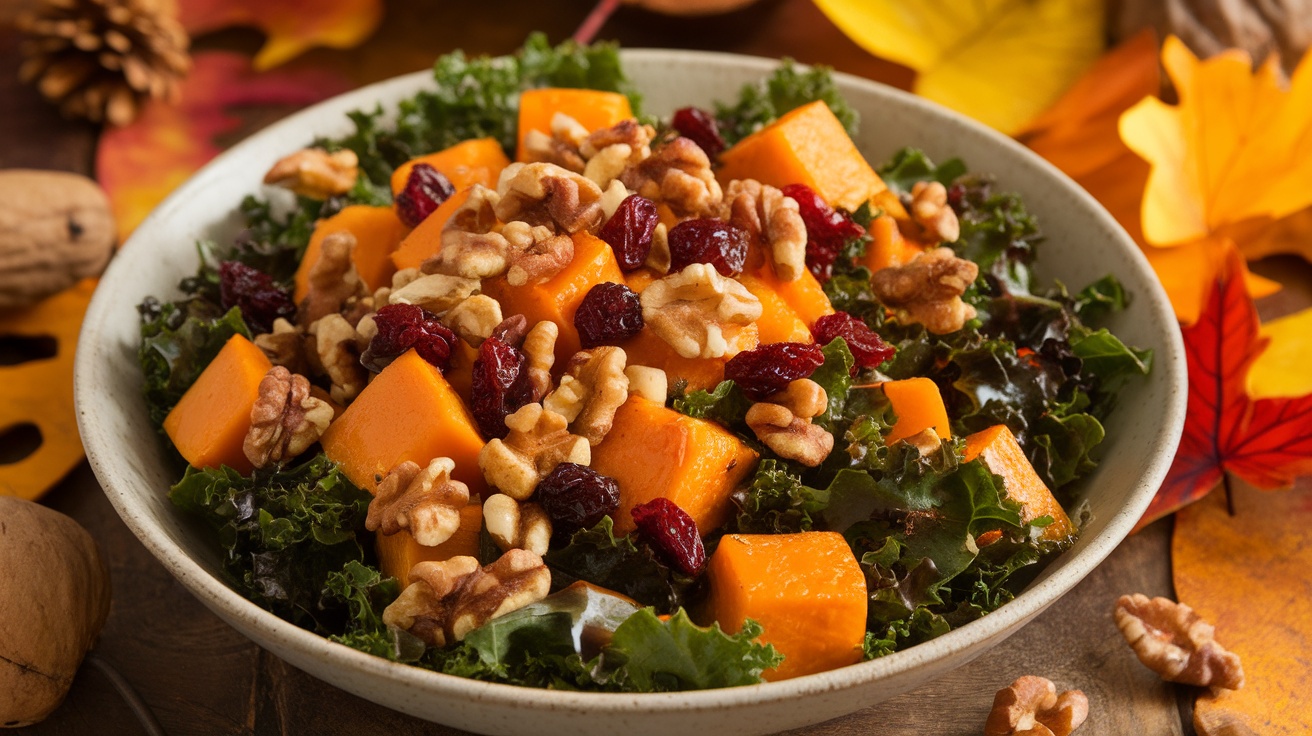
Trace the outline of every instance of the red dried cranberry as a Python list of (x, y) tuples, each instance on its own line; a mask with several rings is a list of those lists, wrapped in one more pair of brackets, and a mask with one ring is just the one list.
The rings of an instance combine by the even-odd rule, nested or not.
[(807, 267), (818, 280), (825, 281), (832, 275), (832, 267), (847, 240), (864, 235), (865, 230), (847, 215), (832, 208), (813, 190), (802, 184), (791, 184), (782, 188), (783, 193), (797, 201), (808, 235), (806, 258)]
[(812, 332), (818, 344), (826, 345), (838, 337), (843, 337), (855, 360), (852, 372), (854, 376), (859, 369), (876, 367), (893, 356), (896, 351), (894, 347), (889, 345), (862, 320), (846, 312), (838, 311), (833, 314), (820, 317), (812, 327)]
[(615, 479), (605, 476), (586, 466), (573, 463), (561, 463), (536, 486), (536, 494), (541, 505), (551, 519), (556, 530), (567, 532), (594, 526), (605, 516), (614, 514), (620, 503), (619, 485)]
[(532, 387), (528, 376), (526, 356), (518, 349), (496, 337), (489, 337), (482, 344), (472, 368), (471, 393), (471, 409), (481, 433), (488, 439), (505, 437), (509, 431), (504, 422), (504, 418), (532, 401)]
[(403, 223), (412, 228), (417, 226), (444, 202), (455, 193), (455, 188), (446, 176), (429, 164), (421, 162), (415, 164), (410, 171), (405, 187), (395, 198), (396, 211)]
[(671, 126), (683, 136), (689, 138), (701, 148), (712, 161), (726, 146), (725, 142), (719, 133), (718, 124), (713, 115), (702, 109), (694, 107), (685, 107), (676, 111), (672, 119)]
[(458, 337), (440, 321), (436, 315), (415, 305), (395, 304), (382, 307), (373, 316), (378, 330), (361, 356), (361, 363), (369, 370), (379, 372), (408, 349), (414, 348), (420, 357), (441, 370), (446, 370)]
[(759, 401), (774, 393), (784, 390), (792, 381), (809, 377), (824, 361), (821, 345), (791, 342), (778, 342), (761, 345), (754, 349), (740, 352), (725, 364), (725, 379), (734, 381), (750, 399)]
[(223, 261), (218, 266), (221, 305), (226, 310), (236, 306), (240, 309), (243, 319), (256, 332), (262, 333), (271, 331), (273, 322), (278, 318), (292, 318), (297, 310), (288, 292), (278, 287), (270, 276), (252, 267), (238, 261)]
[(621, 270), (628, 272), (641, 267), (649, 255), (654, 230), (660, 219), (655, 204), (641, 195), (633, 194), (625, 198), (612, 216), (598, 232), (598, 237), (612, 247)]
[(581, 302), (573, 319), (583, 348), (590, 348), (602, 345), (612, 345), (639, 332), (645, 325), (639, 295), (625, 285), (611, 282), (603, 282), (593, 286)]
[(658, 497), (650, 501), (632, 508), (631, 515), (641, 536), (658, 551), (667, 562), (685, 574), (693, 576), (699, 574), (706, 562), (705, 549), (699, 532), (693, 519), (677, 505), (665, 497)]
[(721, 275), (732, 276), (741, 273), (745, 264), (748, 245), (748, 235), (743, 229), (722, 220), (707, 218), (697, 218), (681, 222), (669, 231), (668, 236), (672, 271), (679, 271), (692, 263), (711, 263)]

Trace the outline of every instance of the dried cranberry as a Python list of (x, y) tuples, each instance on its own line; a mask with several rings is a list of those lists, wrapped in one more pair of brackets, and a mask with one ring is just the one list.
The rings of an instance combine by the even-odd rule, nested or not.
[(654, 230), (660, 219), (655, 204), (646, 198), (634, 193), (625, 198), (612, 216), (598, 232), (598, 237), (612, 247), (621, 270), (628, 272), (641, 267), (649, 255)]
[(734, 381), (749, 398), (759, 401), (774, 393), (784, 390), (792, 381), (808, 377), (825, 361), (820, 345), (815, 344), (788, 342), (762, 344), (755, 349), (740, 352), (725, 364), (725, 379)]
[(724, 221), (710, 218), (697, 218), (681, 222), (669, 231), (668, 236), (672, 271), (679, 271), (692, 263), (711, 263), (721, 275), (729, 276), (736, 275), (742, 271), (746, 261), (749, 235), (743, 229)]
[(411, 169), (405, 187), (395, 198), (396, 211), (403, 223), (412, 228), (417, 226), (444, 202), (455, 193), (455, 188), (446, 176), (429, 164), (421, 162), (415, 164)]
[(291, 318), (297, 310), (288, 292), (278, 287), (270, 276), (252, 267), (238, 261), (224, 261), (218, 266), (221, 305), (226, 310), (236, 306), (240, 309), (243, 319), (256, 332), (270, 332), (273, 323), (277, 318)]
[(818, 344), (826, 345), (838, 337), (843, 337), (855, 360), (851, 375), (855, 375), (858, 369), (876, 367), (893, 356), (896, 351), (894, 347), (889, 345), (862, 320), (846, 312), (839, 311), (832, 314), (820, 317), (812, 327), (812, 332)]
[(479, 429), (486, 439), (504, 438), (509, 431), (504, 422), (504, 418), (532, 401), (532, 387), (528, 376), (526, 356), (515, 347), (496, 337), (489, 337), (482, 344), (472, 368), (471, 393), (471, 409)]
[(802, 184), (791, 184), (782, 188), (783, 193), (797, 201), (808, 235), (806, 254), (807, 267), (818, 280), (825, 281), (832, 275), (832, 267), (847, 240), (864, 235), (865, 230), (844, 213), (834, 210), (812, 189)]
[(600, 474), (586, 466), (568, 462), (560, 464), (536, 486), (538, 500), (552, 521), (554, 529), (567, 532), (594, 526), (605, 516), (614, 514), (620, 503), (619, 485), (615, 479)]
[(676, 504), (664, 497), (658, 497), (650, 501), (632, 508), (631, 515), (641, 536), (658, 551), (667, 562), (687, 575), (697, 575), (706, 563), (705, 549), (694, 520)]
[(625, 285), (611, 282), (603, 282), (593, 286), (582, 300), (573, 318), (583, 348), (590, 348), (602, 345), (612, 345), (639, 332), (645, 325), (639, 295)]
[(379, 372), (408, 349), (414, 348), (421, 358), (442, 370), (446, 369), (458, 338), (452, 331), (442, 324), (436, 315), (415, 305), (403, 304), (386, 305), (378, 310), (373, 317), (377, 332), (361, 356), (361, 363), (369, 370)]
[(713, 160), (727, 146), (720, 134), (717, 122), (713, 115), (702, 109), (694, 107), (685, 107), (676, 111), (672, 119), (671, 126), (683, 136), (689, 138), (695, 143), (706, 153), (707, 157)]

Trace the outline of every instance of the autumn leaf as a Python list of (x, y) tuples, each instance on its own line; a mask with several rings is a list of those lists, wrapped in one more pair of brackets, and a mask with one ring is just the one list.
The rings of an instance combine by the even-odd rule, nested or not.
[(1258, 315), (1241, 278), (1246, 270), (1242, 256), (1232, 247), (1227, 253), (1225, 265), (1198, 323), (1183, 330), (1189, 379), (1187, 418), (1181, 442), (1163, 485), (1139, 523), (1141, 527), (1208, 494), (1229, 472), (1259, 488), (1268, 490), (1290, 486), (1297, 476), (1312, 473), (1312, 394), (1294, 398), (1254, 399), (1246, 393), (1245, 383), (1250, 367), (1268, 343), (1259, 333)]
[[(193, 70), (181, 87), (176, 104), (150, 100), (132, 125), (104, 130), (97, 151), (97, 178), (109, 196), (118, 225), (121, 243), (158, 203), (199, 168), (220, 152), (214, 138), (234, 131), (241, 127), (241, 119), (233, 113), (240, 108), (260, 106), (302, 106), (347, 89), (349, 84), (329, 73), (315, 70), (254, 73), (245, 57), (227, 52), (210, 52), (196, 55)], [(256, 181), (264, 172), (251, 172)]]
[(284, 63), (313, 47), (349, 48), (358, 45), (372, 34), (381, 22), (383, 11), (382, 0), (179, 0), (180, 21), (192, 37), (232, 26), (255, 26), (266, 32), (267, 40), (254, 59), (255, 70), (266, 70)]
[[(1171, 556), (1175, 591), (1179, 599), (1216, 627), (1217, 641), (1241, 657), (1246, 680), (1242, 689), (1199, 697), (1195, 706), (1195, 724), (1214, 723), (1229, 717), (1241, 717), (1254, 732), (1269, 736), (1292, 736), (1312, 733), (1312, 712), (1306, 701), (1307, 684), (1312, 678), (1312, 621), (1307, 604), (1312, 591), (1312, 487), (1305, 483), (1290, 493), (1265, 494), (1234, 483), (1227, 496), (1219, 493), (1183, 510), (1175, 517)], [(1228, 731), (1199, 729), (1200, 733), (1224, 733)]]
[(1268, 346), (1254, 362), (1249, 371), (1247, 379), (1247, 391), (1251, 398), (1273, 398), (1301, 396), (1312, 393), (1312, 309), (1305, 310), (1262, 324), (1260, 331), (1261, 337), (1269, 341)]
[(1312, 62), (1306, 57), (1295, 71), (1287, 91), (1281, 84), (1278, 60), (1274, 56), (1253, 73), (1249, 55), (1233, 49), (1201, 62), (1178, 38), (1169, 37), (1162, 48), (1162, 61), (1177, 91), (1180, 104), (1171, 106), (1154, 97), (1145, 99), (1121, 116), (1121, 136), (1127, 145), (1152, 165), (1142, 204), (1142, 224), (1145, 241), (1160, 247), (1195, 241), (1252, 218), (1282, 218), (1312, 205), (1312, 77)]
[(1049, 105), (1096, 60), (1103, 50), (1103, 3), (1099, 0), (954, 0), (909, 3), (896, 0), (814, 0), (821, 10), (847, 35), (872, 54), (904, 65), (918, 72), (913, 88), (916, 93), (968, 115), (1005, 133), (1014, 133)]

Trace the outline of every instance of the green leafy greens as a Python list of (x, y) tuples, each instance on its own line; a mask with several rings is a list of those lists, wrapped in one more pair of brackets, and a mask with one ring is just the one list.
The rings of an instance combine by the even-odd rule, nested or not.
[(716, 114), (719, 130), (727, 145), (732, 145), (791, 110), (817, 100), (823, 100), (843, 125), (849, 135), (855, 137), (860, 118), (837, 90), (829, 67), (817, 66), (802, 72), (791, 59), (785, 59), (768, 78), (759, 83), (744, 85), (737, 101), (734, 105), (716, 104)]

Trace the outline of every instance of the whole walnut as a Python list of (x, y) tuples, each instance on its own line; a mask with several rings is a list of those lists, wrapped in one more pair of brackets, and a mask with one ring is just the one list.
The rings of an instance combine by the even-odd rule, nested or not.
[(83, 658), (101, 632), (110, 608), (110, 577), (91, 536), (72, 519), (39, 504), (9, 496), (0, 496), (0, 605), (0, 705), (0, 727), (19, 727), (41, 721), (56, 709), (65, 698)]

